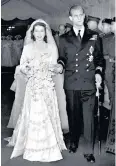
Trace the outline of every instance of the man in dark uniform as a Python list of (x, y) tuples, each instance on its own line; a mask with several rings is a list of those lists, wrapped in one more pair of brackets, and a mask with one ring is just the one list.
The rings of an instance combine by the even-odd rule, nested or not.
[(101, 35), (102, 37), (103, 32), (99, 30), (98, 26), (100, 21), (100, 18), (91, 16), (88, 16), (87, 18), (87, 22), (88, 28), (98, 33), (100, 37)]
[(102, 20), (102, 30), (104, 34), (103, 37), (106, 35), (110, 35), (111, 33), (111, 21), (113, 20), (106, 18)]
[(59, 37), (64, 34), (66, 33), (66, 28), (64, 24), (60, 24), (58, 28), (58, 31), (54, 37), (55, 41), (57, 45), (58, 47), (59, 45)]
[(98, 33), (100, 38), (100, 42), (101, 50), (101, 52), (103, 48), (102, 47), (102, 38), (104, 35), (104, 34), (100, 29), (99, 31), (99, 26), (98, 26), (100, 23), (100, 18), (91, 16), (88, 16), (87, 19), (87, 25), (89, 29)]
[(82, 124), (81, 118), (83, 114), (84, 130), (84, 135), (86, 143), (88, 146), (87, 150), (84, 156), (89, 162), (96, 162), (93, 153), (93, 146), (94, 124), (94, 115), (95, 95), (96, 91), (95, 82), (100, 86), (102, 79), (101, 77), (103, 68), (103, 62), (104, 60), (101, 52), (100, 45), (99, 35), (95, 32), (88, 29), (84, 26), (84, 22), (85, 14), (83, 8), (80, 6), (76, 5), (71, 7), (69, 13), (69, 17), (72, 22), (73, 26), (69, 32), (65, 34), (60, 37), (59, 48), (59, 57), (58, 62), (59, 64), (58, 69), (62, 71), (62, 66), (65, 70), (64, 79), (64, 87), (66, 95), (67, 109), (68, 118), (69, 122), (70, 138), (70, 152), (76, 152), (78, 145), (80, 135), (81, 131), (81, 122)]
[[(112, 20), (111, 19), (107, 19), (107, 18), (103, 20), (102, 20), (104, 35), (102, 38), (102, 42), (103, 46), (102, 44), (103, 48), (103, 52), (106, 64), (105, 77), (106, 77), (105, 79), (105, 83), (108, 89), (109, 84), (110, 85), (112, 86), (112, 83), (111, 82), (109, 83), (108, 84), (106, 80), (112, 81), (113, 80), (108, 78), (111, 77), (112, 74), (109, 72), (112, 72), (112, 67), (113, 63), (109, 63), (109, 55), (115, 56), (113, 55), (115, 55), (114, 50), (113, 46), (114, 48), (115, 46), (114, 47), (115, 42), (114, 44), (115, 38), (114, 40), (114, 35), (115, 34), (111, 33), (111, 24)], [(108, 90), (111, 95), (110, 88), (111, 90), (111, 88), (109, 87), (110, 89)], [(110, 58), (112, 58), (111, 56)]]
[[(108, 88), (110, 100), (111, 108), (111, 114), (110, 119), (109, 130), (107, 139), (107, 143), (106, 148), (107, 146), (107, 150), (108, 152), (110, 148), (110, 151), (114, 153), (115, 144), (116, 143), (111, 141), (115, 140), (115, 133), (111, 135), (111, 131), (116, 131), (113, 128), (113, 124), (115, 120), (114, 117), (115, 119), (115, 44), (116, 28), (116, 22), (115, 18), (114, 18), (111, 23), (111, 30), (112, 34), (108, 35), (106, 35), (103, 39), (103, 49), (104, 57), (106, 61), (105, 79), (106, 84)], [(115, 124), (114, 126), (115, 129), (115, 127)]]

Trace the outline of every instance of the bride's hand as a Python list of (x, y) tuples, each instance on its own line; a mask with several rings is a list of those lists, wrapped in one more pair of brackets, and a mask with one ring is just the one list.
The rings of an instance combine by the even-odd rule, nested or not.
[(50, 64), (49, 70), (57, 74), (62, 73), (63, 69), (63, 68), (61, 64), (52, 64), (51, 66)]
[(31, 67), (29, 63), (28, 63), (24, 65), (21, 65), (20, 68), (20, 72), (24, 74), (24, 75), (28, 74), (26, 73), (31, 70)]

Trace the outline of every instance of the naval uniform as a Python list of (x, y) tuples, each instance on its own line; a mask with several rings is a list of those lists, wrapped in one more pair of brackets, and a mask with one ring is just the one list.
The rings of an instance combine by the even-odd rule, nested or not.
[(73, 28), (67, 33), (61, 36), (59, 42), (59, 56), (58, 63), (62, 64), (65, 70), (64, 77), (64, 87), (66, 95), (67, 108), (67, 112), (69, 124), (70, 135), (70, 139), (77, 147), (78, 145), (79, 139), (81, 131), (82, 118), (83, 118), (84, 128), (84, 136), (86, 141), (90, 144), (91, 148), (93, 147), (94, 122), (94, 115), (95, 95), (96, 91), (95, 82), (95, 73), (101, 74), (101, 72), (98, 68), (103, 66), (104, 60), (103, 56), (101, 52), (100, 45), (99, 35), (95, 32), (84, 27), (84, 30), (83, 35), (81, 41), (79, 38), (75, 33)]

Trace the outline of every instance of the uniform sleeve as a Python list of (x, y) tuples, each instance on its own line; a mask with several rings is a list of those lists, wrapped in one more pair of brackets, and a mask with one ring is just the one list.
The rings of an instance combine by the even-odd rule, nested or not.
[(59, 54), (58, 63), (62, 65), (63, 67), (64, 68), (65, 68), (66, 62), (67, 60), (65, 50), (65, 39), (62, 37), (60, 37), (59, 40)]

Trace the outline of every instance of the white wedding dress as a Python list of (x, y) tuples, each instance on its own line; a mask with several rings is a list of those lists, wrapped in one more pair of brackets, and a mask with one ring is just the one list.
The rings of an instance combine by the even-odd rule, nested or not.
[[(26, 45), (23, 51), (23, 55), (21, 59), (21, 63), (20, 66), (21, 70), (26, 72), (28, 77), (27, 82), (24, 100), (23, 108), (19, 116), (16, 127), (15, 128), (12, 137), (6, 139), (9, 143), (8, 146), (15, 146), (12, 153), (11, 158), (23, 155), (23, 158), (32, 161), (48, 162), (55, 161), (59, 160), (63, 158), (61, 152), (62, 150), (66, 150), (65, 144), (63, 140), (63, 134), (61, 128), (61, 124), (59, 114), (57, 99), (53, 80), (52, 79), (52, 72), (49, 71), (49, 66), (52, 62), (52, 48), (49, 44), (44, 51), (38, 52), (37, 48), (35, 48), (33, 44), (28, 44), (30, 45)], [(29, 63), (31, 66), (31, 70), (27, 70), (26, 65)]]

